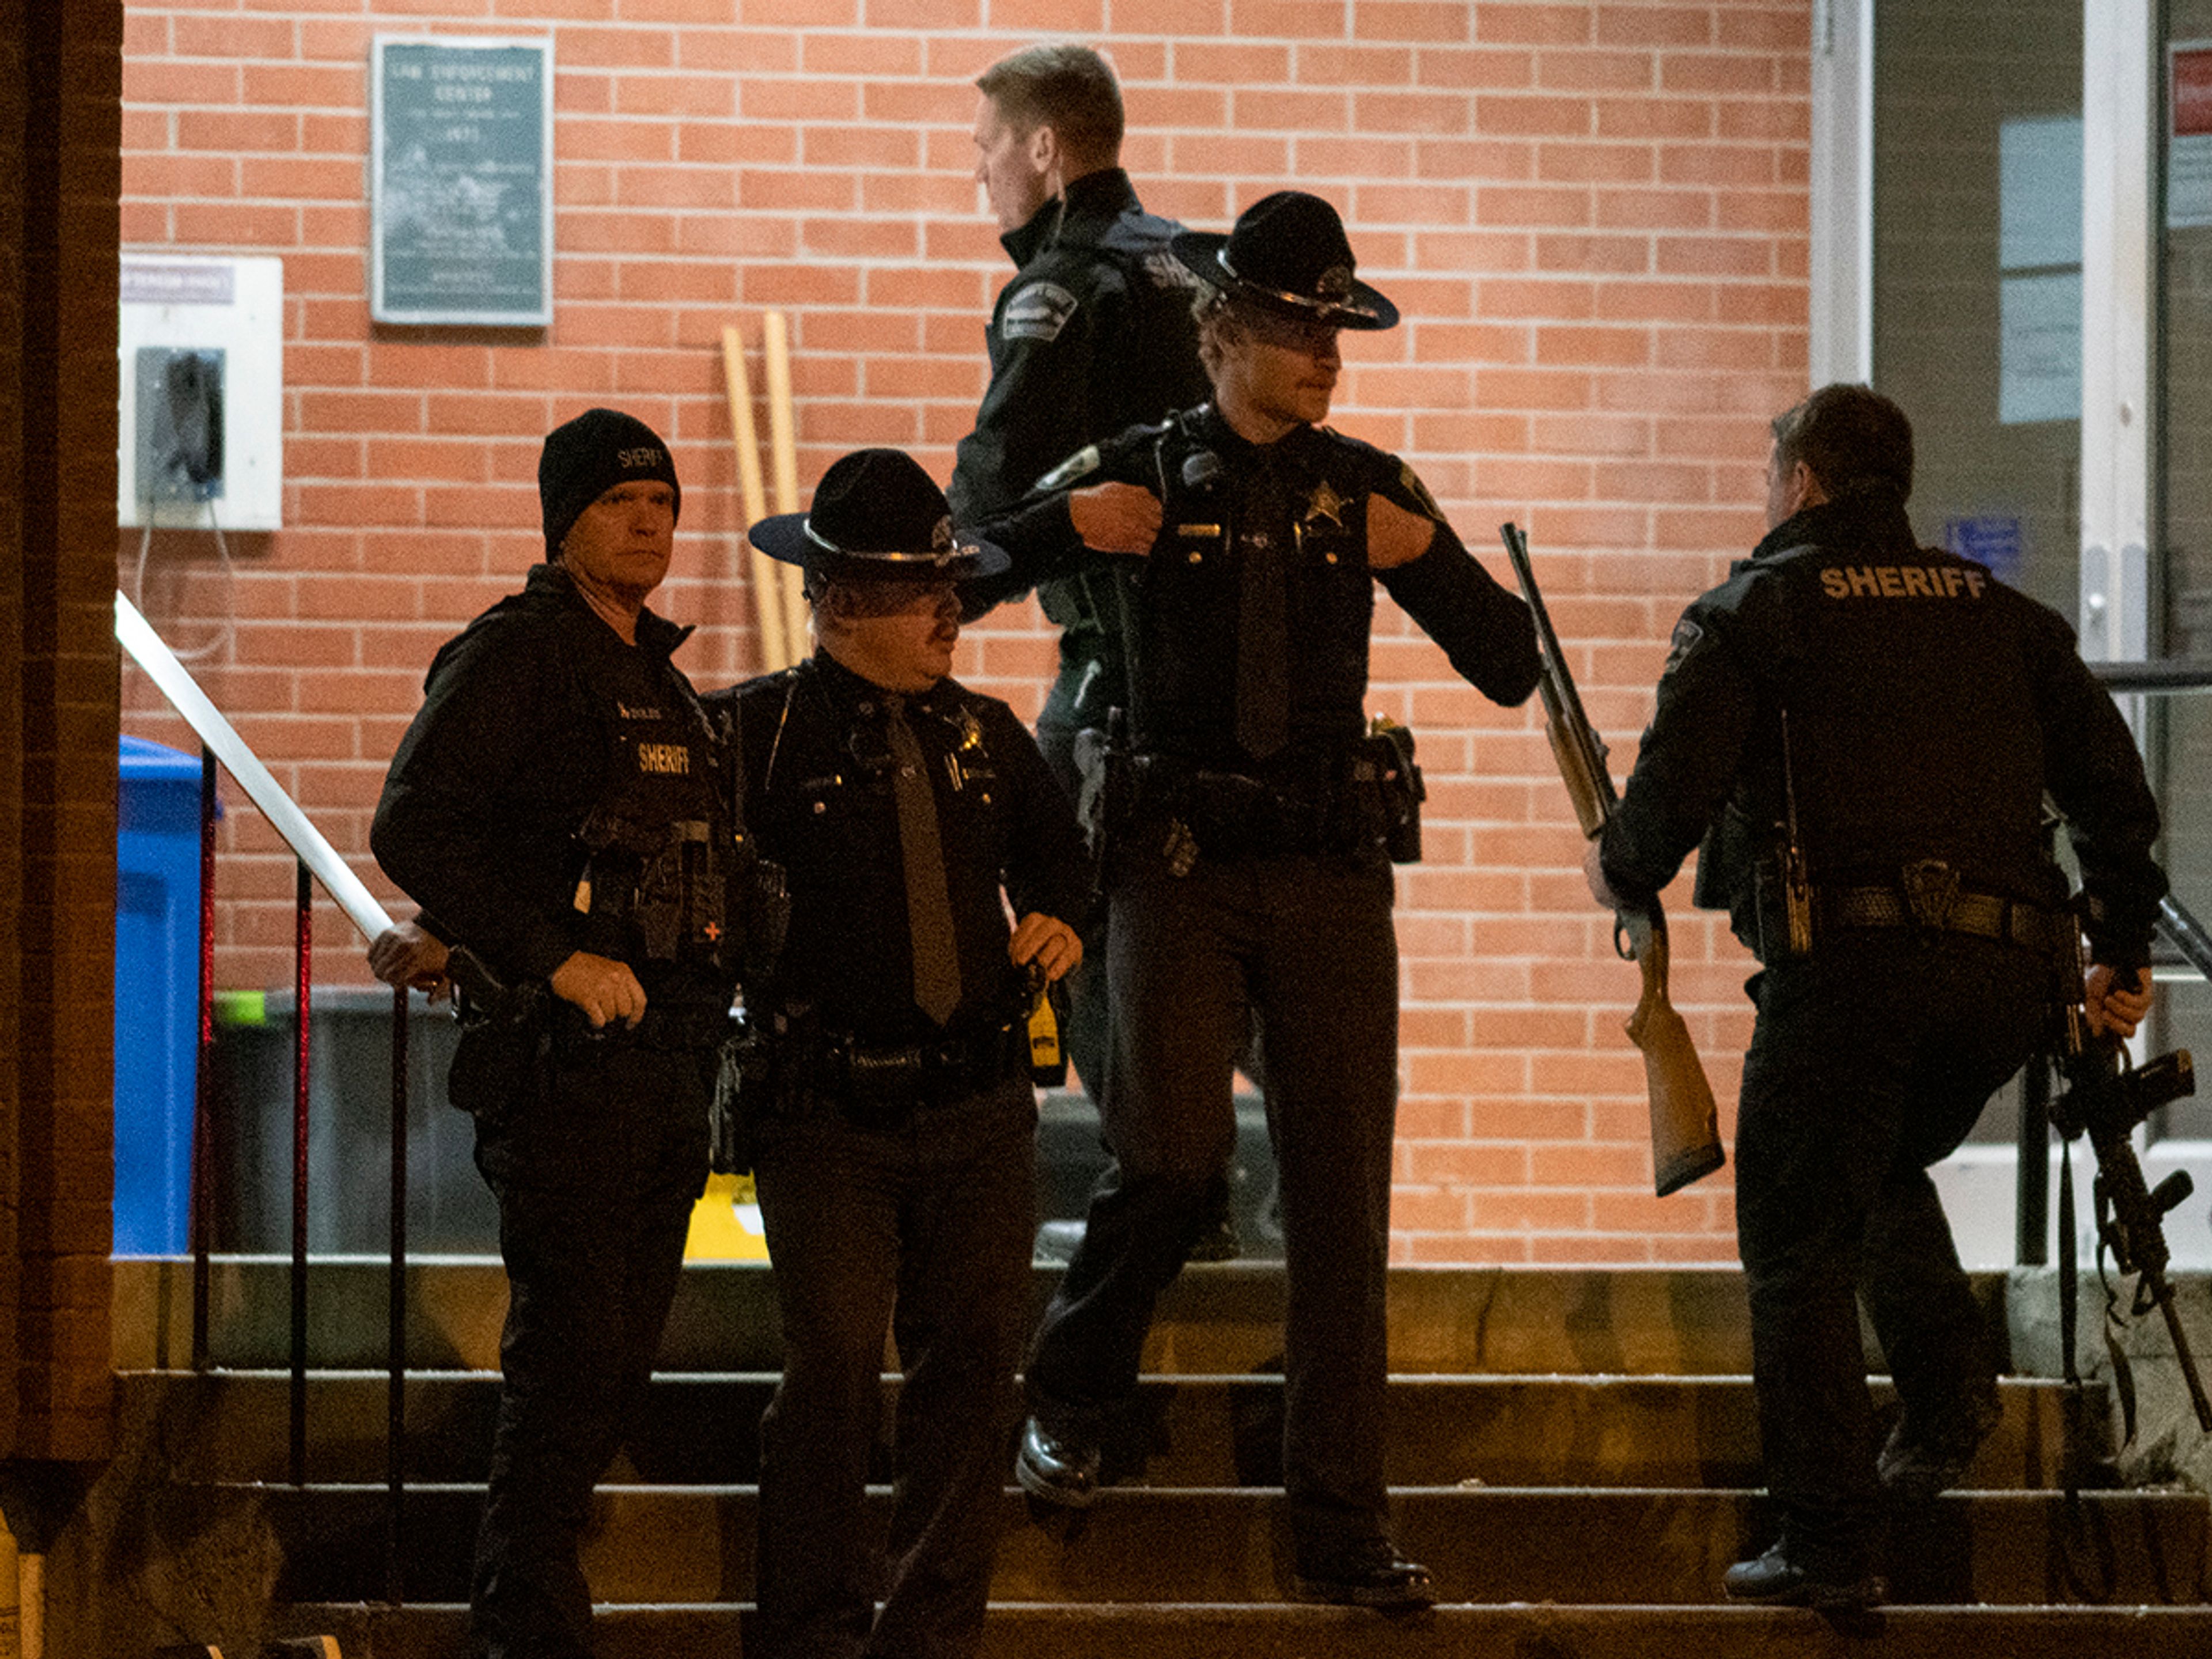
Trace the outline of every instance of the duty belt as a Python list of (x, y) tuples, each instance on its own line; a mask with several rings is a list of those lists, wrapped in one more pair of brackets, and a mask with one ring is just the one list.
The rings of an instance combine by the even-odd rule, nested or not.
[(1838, 929), (1913, 929), (1960, 933), (2015, 944), (2043, 954), (2063, 949), (2075, 924), (2069, 914), (2003, 896), (1961, 889), (1947, 866), (1926, 861), (1906, 867), (1901, 884), (1816, 886), (1813, 891), (1817, 925)]
[(1027, 1055), (1026, 1033), (1018, 1035), (1012, 1027), (995, 1027), (919, 1044), (883, 1046), (865, 1044), (848, 1036), (831, 1037), (823, 1043), (815, 1068), (817, 1088), (836, 1100), (848, 1118), (863, 1125), (887, 1126), (901, 1121), (916, 1107), (946, 1104), (1002, 1082)]
[(1335, 788), (1325, 772), (1290, 782), (1200, 767), (1178, 757), (1148, 752), (1136, 757), (1138, 811), (1171, 817), (1185, 823), (1208, 857), (1224, 858), (1323, 853), (1334, 844)]

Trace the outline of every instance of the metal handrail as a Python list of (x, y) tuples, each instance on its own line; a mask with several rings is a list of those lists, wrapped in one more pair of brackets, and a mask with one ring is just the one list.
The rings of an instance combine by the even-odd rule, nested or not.
[[(202, 740), (199, 1033), (190, 1212), (193, 1255), (192, 1366), (197, 1372), (208, 1369), (210, 1234), (209, 1206), (213, 1023), (212, 919), (216, 765), (222, 763), (295, 855), (295, 1031), (290, 1305), (289, 1470), (292, 1485), (305, 1485), (307, 1346), (307, 1285), (313, 880), (319, 880), (366, 939), (373, 939), (392, 926), (392, 919), (220, 712), (125, 595), (117, 591), (115, 637)], [(402, 985), (393, 992), (387, 1431), (386, 1597), (395, 1607), (402, 1600), (404, 1416), (408, 990)]]
[(2208, 981), (2212, 981), (2212, 936), (2196, 916), (2170, 894), (2161, 901), (2157, 929)]
[(2166, 659), (2141, 661), (2098, 661), (2088, 665), (2098, 678), (2112, 692), (2165, 694), (2212, 690), (2212, 663), (2200, 659)]

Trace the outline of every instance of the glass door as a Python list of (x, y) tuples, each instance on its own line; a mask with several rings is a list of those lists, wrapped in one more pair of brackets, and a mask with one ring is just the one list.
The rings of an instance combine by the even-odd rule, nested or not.
[[(1914, 420), (1918, 449), (1912, 516), (1920, 536), (1986, 562), (2004, 578), (2074, 619), (2092, 660), (2212, 656), (2212, 0), (1814, 0), (1812, 363), (1815, 380), (1866, 380), (1896, 398)], [(2168, 823), (2161, 850), (2179, 896), (2201, 915), (2212, 915), (2212, 694), (2123, 700), (2144, 748)], [(1962, 1154), (1938, 1172), (1963, 1255), (1978, 1265), (2013, 1260), (2017, 1100), (2000, 1097)], [(2146, 1127), (2145, 1169), (2191, 1168), (2201, 1193), (2212, 1189), (2212, 1097), (2166, 1108)], [(2168, 979), (2146, 1053), (2185, 1045), (2212, 1059), (2212, 988)], [(2200, 1198), (2176, 1212), (2172, 1229), (2178, 1261), (2212, 1264), (2212, 1233)]]
[[(2156, 40), (2158, 187), (2152, 222), (2155, 260), (2155, 456), (2154, 599), (2149, 630), (2152, 655), (2212, 662), (2212, 0), (2167, 0)], [(2160, 698), (2148, 727), (2160, 775), (2166, 859), (2175, 898), (2201, 919), (2212, 915), (2212, 691)], [(2212, 1064), (2212, 988), (2194, 974), (2179, 974), (2161, 984), (2162, 1005), (2154, 1037), (2160, 1050), (2185, 1046)], [(2191, 1141), (2212, 1152), (2212, 1093), (2167, 1108), (2150, 1127), (2173, 1157), (2186, 1158)]]
[(1916, 425), (1916, 478), (1911, 511), (1921, 538), (1987, 562), (2000, 578), (2073, 615), (2081, 578), (2083, 0), (1880, 0), (1874, 30), (1872, 383), (1902, 405)]

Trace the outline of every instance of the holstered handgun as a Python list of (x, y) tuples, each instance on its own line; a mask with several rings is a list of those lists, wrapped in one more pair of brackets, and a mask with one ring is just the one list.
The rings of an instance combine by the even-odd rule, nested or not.
[(763, 1006), (748, 1006), (738, 1012), (719, 1051), (715, 1086), (710, 1106), (710, 1168), (717, 1174), (741, 1174), (750, 1169), (753, 1137), (763, 1123), (802, 1113), (816, 1095), (809, 1085), (825, 1048), (817, 1015), (810, 1005), (774, 1008), (763, 999)]
[(1425, 780), (1415, 758), (1415, 737), (1411, 729), (1378, 714), (1371, 717), (1355, 764), (1355, 781), (1370, 786), (1381, 814), (1382, 846), (1391, 862), (1401, 864), (1419, 862), (1422, 855), (1420, 809), (1425, 796)]
[(447, 1094), (453, 1105), (474, 1115), (489, 1113), (536, 1085), (551, 1026), (552, 993), (543, 980), (512, 984), (503, 981), (471, 950), (458, 944), (449, 949), (446, 970), (455, 988), (454, 1012), (463, 1027), (447, 1075)]
[(750, 1127), (762, 1101), (773, 1082), (773, 1059), (763, 1033), (741, 1014), (736, 1018), (718, 1053), (716, 1081), (709, 1110), (709, 1168), (714, 1174), (745, 1174), (751, 1167)]

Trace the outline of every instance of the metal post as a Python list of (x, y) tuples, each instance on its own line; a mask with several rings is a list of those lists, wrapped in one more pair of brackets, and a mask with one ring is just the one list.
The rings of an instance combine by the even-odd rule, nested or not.
[(307, 1334), (307, 1243), (309, 1092), (311, 1041), (312, 876), (305, 861), (296, 865), (295, 922), (295, 1054), (290, 1289), (290, 1482), (295, 1486), (305, 1485)]
[(217, 804), (217, 766), (212, 750), (203, 743), (200, 802), (199, 969), (198, 998), (198, 1037), (196, 1066), (189, 1223), (193, 1252), (191, 1364), (195, 1372), (206, 1370), (210, 1362), (210, 1139), (214, 1073), (213, 964), (215, 838)]
[(404, 1405), (406, 1308), (405, 1290), (408, 1127), (409, 991), (404, 984), (394, 988), (392, 1008), (388, 1313), (386, 1599), (394, 1608), (403, 1605), (404, 1473), (406, 1447)]

